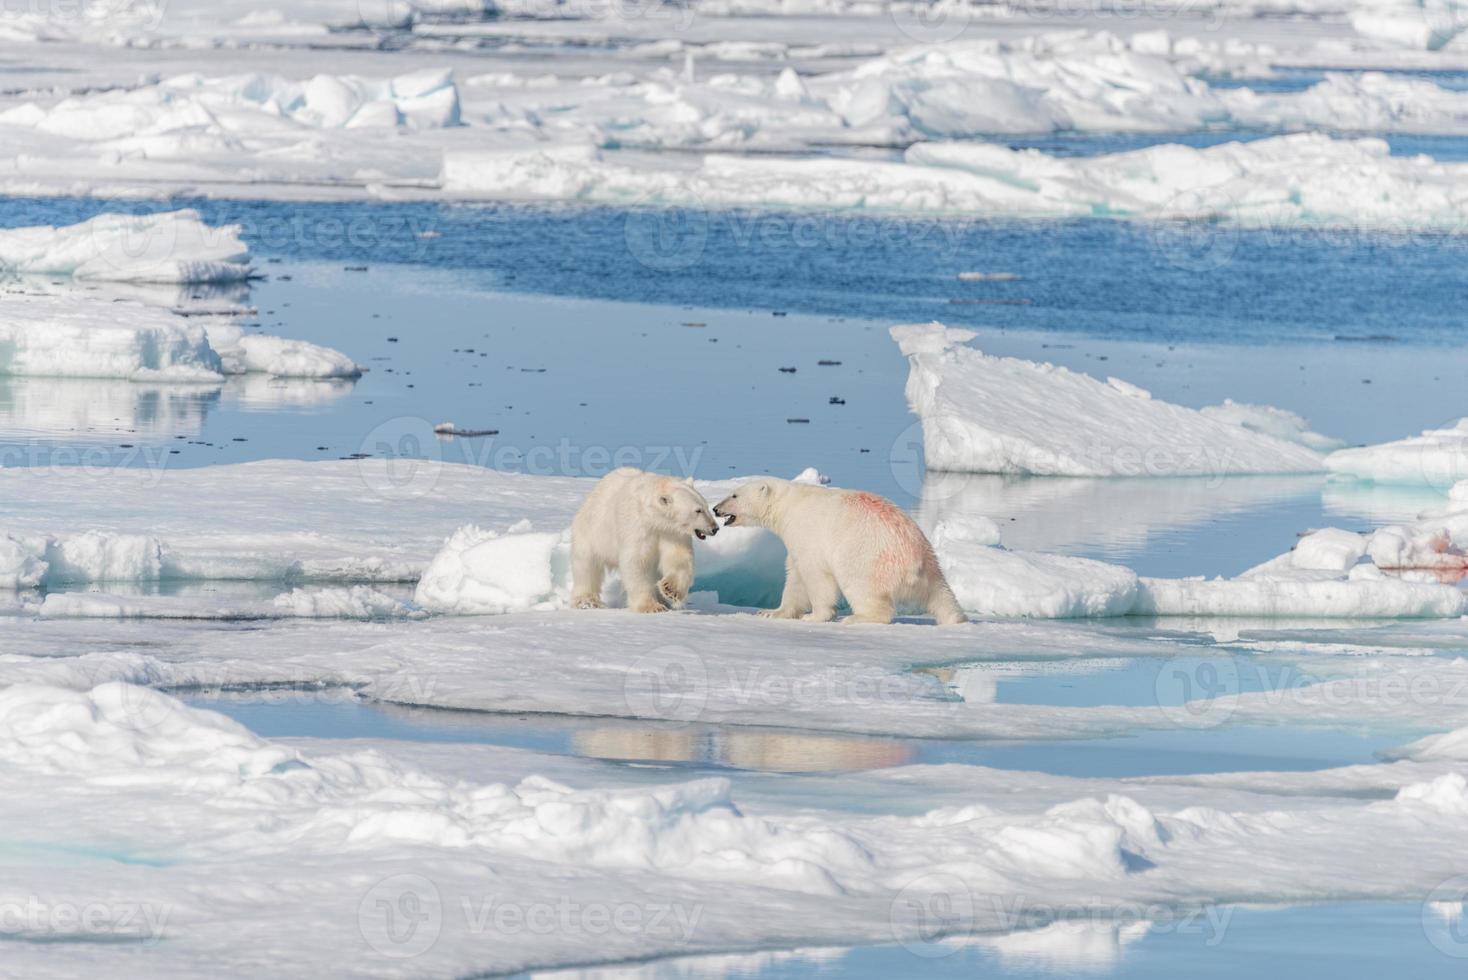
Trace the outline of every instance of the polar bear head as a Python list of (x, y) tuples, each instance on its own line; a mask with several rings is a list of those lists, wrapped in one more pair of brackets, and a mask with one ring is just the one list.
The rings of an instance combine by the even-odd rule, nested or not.
[(662, 529), (673, 533), (690, 534), (702, 540), (717, 533), (720, 525), (710, 512), (709, 503), (694, 487), (691, 479), (679, 481), (670, 477), (657, 482), (655, 499), (648, 502), (649, 513), (653, 524)]
[(758, 527), (768, 527), (773, 514), (775, 505), (788, 481), (772, 478), (766, 478), (742, 484), (713, 508), (714, 515), (725, 526), (740, 524)]

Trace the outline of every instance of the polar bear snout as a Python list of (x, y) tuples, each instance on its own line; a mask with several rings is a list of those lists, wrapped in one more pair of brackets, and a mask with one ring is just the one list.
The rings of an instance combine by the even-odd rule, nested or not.
[(770, 484), (766, 481), (741, 485), (713, 507), (713, 514), (725, 528), (734, 524), (738, 521), (755, 526), (762, 526), (761, 516), (770, 494)]

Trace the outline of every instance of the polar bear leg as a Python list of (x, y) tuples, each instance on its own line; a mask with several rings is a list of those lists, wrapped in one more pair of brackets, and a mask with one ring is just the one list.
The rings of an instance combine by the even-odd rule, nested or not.
[(572, 549), (573, 598), (572, 603), (575, 608), (589, 609), (604, 608), (601, 593), (606, 563), (586, 546), (579, 546), (573, 537)]
[(629, 610), (641, 613), (654, 613), (665, 612), (667, 608), (657, 597), (658, 564), (659, 550), (656, 543), (625, 548), (619, 556), (619, 570), (627, 595)]
[(867, 587), (855, 585), (842, 590), (847, 599), (853, 614), (845, 619), (844, 623), (873, 623), (888, 624), (892, 622), (896, 604), (891, 594), (878, 591)]
[(811, 611), (800, 618), (813, 622), (831, 622), (835, 617), (835, 608), (840, 596), (840, 592), (835, 577), (824, 564), (808, 561), (800, 563), (800, 577), (807, 594)]
[(659, 594), (673, 607), (680, 607), (686, 602), (694, 577), (694, 555), (691, 542), (685, 539), (666, 537), (659, 540), (658, 570), (663, 574), (658, 583)]
[(805, 587), (794, 559), (787, 554), (785, 565), (786, 576), (780, 603), (776, 609), (760, 610), (759, 615), (765, 618), (796, 619), (800, 617), (811, 608)]
[(967, 623), (968, 618), (959, 605), (951, 589), (945, 581), (941, 579), (933, 584), (927, 606), (929, 613), (934, 616), (937, 625), (955, 625)]

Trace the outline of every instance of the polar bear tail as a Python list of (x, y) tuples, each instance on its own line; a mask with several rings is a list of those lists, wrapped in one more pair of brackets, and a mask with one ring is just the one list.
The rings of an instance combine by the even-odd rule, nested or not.
[(941, 577), (933, 586), (928, 603), (928, 611), (940, 626), (963, 624), (969, 622), (968, 618), (959, 605), (951, 589)]

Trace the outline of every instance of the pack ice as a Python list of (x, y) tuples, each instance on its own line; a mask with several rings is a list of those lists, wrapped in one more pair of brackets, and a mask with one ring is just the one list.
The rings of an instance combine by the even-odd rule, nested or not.
[(1166, 144), (1129, 152), (1070, 158), (988, 143), (922, 142), (907, 148), (900, 162), (842, 158), (790, 159), (709, 154), (697, 169), (647, 169), (626, 164), (588, 144), (446, 153), (441, 180), (452, 196), (536, 200), (570, 199), (706, 207), (764, 207), (1030, 217), (1105, 217), (1138, 220), (1224, 220), (1244, 226), (1458, 231), (1468, 216), (1468, 164), (1438, 162), (1426, 156), (1394, 157), (1383, 139), (1339, 139), (1314, 132), (1205, 147)]

